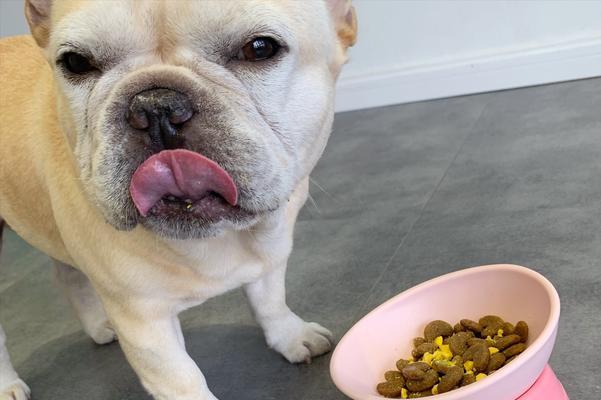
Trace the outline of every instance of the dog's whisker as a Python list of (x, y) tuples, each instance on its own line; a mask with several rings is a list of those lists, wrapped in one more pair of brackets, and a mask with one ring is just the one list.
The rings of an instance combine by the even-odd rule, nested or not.
[(314, 185), (331, 199), (336, 202), (339, 203), (340, 203), (340, 201), (326, 190), (313, 178), (309, 177), (309, 179), (310, 183), (314, 184)]
[(252, 240), (256, 242), (257, 240), (257, 239), (253, 232), (259, 232), (257, 231), (252, 229), (248, 229), (247, 231), (250, 236), (251, 236)]
[(321, 210), (318, 205), (314, 198), (313, 197), (309, 192), (308, 194), (308, 198), (311, 203), (315, 208), (318, 213), (318, 214), (322, 214)]

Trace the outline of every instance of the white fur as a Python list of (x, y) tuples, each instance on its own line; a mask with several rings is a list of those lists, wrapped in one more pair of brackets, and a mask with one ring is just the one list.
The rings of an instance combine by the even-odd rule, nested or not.
[(30, 391), (27, 385), (22, 380), (18, 378), (17, 374), (12, 366), (8, 352), (5, 346), (6, 335), (0, 325), (0, 400), (25, 400), (29, 398)]

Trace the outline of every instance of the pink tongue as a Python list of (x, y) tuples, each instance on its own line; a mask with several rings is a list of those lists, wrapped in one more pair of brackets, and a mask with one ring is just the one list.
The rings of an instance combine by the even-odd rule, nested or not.
[(142, 216), (146, 216), (151, 208), (164, 196), (171, 195), (183, 199), (198, 200), (204, 197), (210, 192), (219, 193), (230, 205), (235, 206), (237, 202), (237, 189), (230, 175), (213, 161), (197, 153), (182, 149), (175, 150), (165, 150), (148, 158), (134, 173), (130, 185), (130, 193), (135, 204)]

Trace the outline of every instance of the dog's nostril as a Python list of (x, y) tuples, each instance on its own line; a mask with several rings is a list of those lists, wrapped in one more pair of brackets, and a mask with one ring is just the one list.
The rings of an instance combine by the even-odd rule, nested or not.
[(149, 128), (149, 123), (147, 115), (144, 111), (133, 111), (130, 109), (127, 116), (127, 120), (130, 125), (131, 126), (136, 129), (144, 130)]
[(190, 120), (193, 114), (191, 110), (187, 109), (179, 108), (180, 109), (173, 110), (171, 114), (170, 114), (168, 118), (170, 123), (175, 124), (182, 124)]

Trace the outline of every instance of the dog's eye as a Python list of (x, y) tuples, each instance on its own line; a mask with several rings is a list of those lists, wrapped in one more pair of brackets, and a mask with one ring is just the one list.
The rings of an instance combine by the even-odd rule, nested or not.
[(252, 40), (242, 47), (237, 56), (239, 60), (256, 62), (268, 59), (276, 55), (281, 46), (273, 39), (268, 37), (259, 37)]
[(97, 69), (97, 68), (93, 66), (89, 59), (77, 53), (73, 52), (68, 52), (62, 56), (62, 61), (66, 69), (70, 72), (77, 75), (83, 75), (88, 73)]

